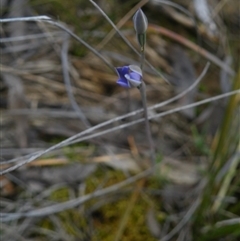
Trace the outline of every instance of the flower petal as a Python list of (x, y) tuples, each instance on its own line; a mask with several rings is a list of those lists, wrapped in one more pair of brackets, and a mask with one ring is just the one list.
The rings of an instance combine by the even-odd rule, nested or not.
[(141, 76), (137, 73), (131, 72), (133, 73), (127, 74), (126, 73), (125, 77), (128, 81), (132, 87), (137, 87), (141, 85)]
[(138, 73), (141, 77), (142, 75), (142, 71), (140, 67), (135, 65), (129, 65), (129, 69), (133, 72)]
[(129, 67), (128, 66), (125, 66), (121, 67), (117, 67), (116, 69), (119, 76), (119, 78), (124, 78), (125, 75), (129, 73)]
[(117, 80), (117, 84), (118, 84), (123, 87), (128, 88), (130, 88), (131, 87), (127, 79), (125, 78), (121, 78)]

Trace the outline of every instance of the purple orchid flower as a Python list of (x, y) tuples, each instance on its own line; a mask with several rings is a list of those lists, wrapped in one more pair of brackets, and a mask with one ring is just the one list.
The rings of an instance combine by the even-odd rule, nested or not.
[(129, 65), (129, 66), (118, 67), (116, 68), (119, 78), (116, 83), (123, 87), (127, 88), (136, 87), (140, 87), (142, 82), (142, 73), (141, 69), (137, 66), (133, 65)]

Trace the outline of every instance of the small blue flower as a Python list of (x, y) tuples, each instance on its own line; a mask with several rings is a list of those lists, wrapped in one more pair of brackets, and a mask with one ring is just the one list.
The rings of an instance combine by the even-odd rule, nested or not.
[(141, 69), (137, 66), (133, 65), (129, 65), (129, 66), (118, 67), (116, 68), (119, 78), (116, 83), (123, 87), (128, 88), (134, 87), (138, 87), (141, 85), (142, 81), (142, 73)]

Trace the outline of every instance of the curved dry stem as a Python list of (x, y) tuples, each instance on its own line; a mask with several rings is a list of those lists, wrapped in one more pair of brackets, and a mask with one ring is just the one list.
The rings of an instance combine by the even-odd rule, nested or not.
[[(0, 175), (2, 175), (15, 170), (20, 167), (35, 160), (39, 157), (49, 152), (61, 147), (79, 142), (85, 140), (89, 140), (89, 139), (104, 135), (115, 131), (129, 127), (142, 122), (146, 119), (142, 118), (135, 121), (130, 122), (104, 131), (77, 139), (75, 139), (84, 134), (87, 134), (88, 130), (91, 132), (100, 125), (94, 127), (86, 130), (61, 142), (56, 145), (49, 148), (39, 153), (35, 154), (30, 158), (29, 159), (19, 163), (15, 165), (0, 172)], [(200, 101), (184, 106), (175, 108), (155, 115), (153, 116), (148, 117), (148, 120), (155, 119), (187, 109), (195, 107), (204, 104), (219, 100), (219, 99), (226, 98), (226, 97), (240, 93), (240, 90), (236, 90), (230, 92), (213, 97)]]
[[(99, 124), (86, 130), (71, 137), (43, 151), (36, 152), (31, 155), (31, 154), (25, 156), (20, 158), (16, 158), (9, 161), (6, 163), (15, 162), (21, 160), (25, 158), (28, 160), (25, 160), (23, 165), (31, 162), (37, 158), (49, 152), (75, 142), (72, 141), (76, 140), (78, 141), (80, 140), (76, 138), (79, 138), (83, 136), (96, 130), (126, 118), (134, 116), (144, 111), (141, 108), (140, 110), (134, 111), (130, 113), (117, 117), (105, 122)], [(208, 62), (200, 75), (194, 83), (188, 88), (181, 93), (172, 98), (148, 108), (148, 110), (151, 110), (156, 109), (162, 107), (179, 99), (189, 92), (202, 80), (206, 73), (208, 69), (210, 64)], [(21, 166), (20, 163), (16, 165), (20, 165), (13, 169), (14, 170)], [(1, 176), (2, 172), (0, 172)], [(15, 167), (14, 165), (12, 168)]]
[(77, 113), (79, 118), (85, 126), (85, 127), (89, 128), (91, 126), (89, 122), (79, 106), (76, 101), (73, 92), (71, 82), (69, 74), (68, 57), (69, 40), (67, 35), (66, 39), (65, 37), (62, 44), (61, 55), (62, 67), (63, 77), (67, 92), (68, 96), (68, 97), (73, 108), (76, 112)]
[(64, 26), (60, 23), (53, 20), (49, 17), (45, 16), (39, 16), (35, 17), (24, 17), (14, 18), (4, 19), (0, 19), (0, 23), (4, 23), (20, 21), (37, 21), (46, 22), (59, 28), (66, 32), (75, 39), (83, 45), (92, 52), (104, 62), (112, 71), (116, 73), (114, 66), (109, 63), (106, 58), (105, 58), (96, 50), (83, 40), (78, 36), (71, 31), (71, 30)]
[(41, 33), (31, 34), (23, 36), (8, 37), (4, 38), (0, 38), (0, 43), (5, 43), (19, 41), (23, 41), (35, 39), (38, 39), (52, 37), (59, 37), (63, 35), (62, 31), (54, 31), (56, 32), (46, 33)]
[[(131, 17), (135, 12), (149, 1), (150, 0), (142, 0), (139, 2), (128, 12), (126, 14), (116, 25), (117, 29), (120, 29)], [(105, 45), (110, 41), (117, 31), (114, 29), (112, 29), (105, 37), (97, 46), (96, 48), (97, 50), (101, 50), (104, 46)]]
[(51, 18), (47, 16), (43, 15), (42, 16), (26, 17), (9, 18), (4, 19), (0, 19), (0, 23), (18, 22), (21, 21), (40, 21), (51, 20)]
[[(106, 19), (111, 25), (124, 41), (137, 55), (141, 57), (141, 55), (133, 46), (121, 32), (111, 20), (106, 14), (94, 1), (90, 0), (89, 0), (100, 12)], [(155, 68), (146, 60), (147, 61), (145, 61), (148, 65), (154, 72), (168, 83), (169, 83), (169, 82), (163, 74), (162, 74)]]
[[(208, 98), (201, 101), (196, 102), (188, 105), (179, 107), (160, 113), (153, 116), (148, 117), (148, 120), (156, 119), (162, 117), (184, 110), (195, 107), (221, 99), (226, 98), (232, 95), (239, 94), (240, 92), (240, 90), (236, 90), (230, 92), (213, 97)], [(143, 118), (124, 124), (121, 125), (113, 128), (102, 131), (94, 134), (77, 139), (69, 143), (70, 144), (78, 143), (78, 142), (87, 140), (103, 135), (108, 134), (115, 131), (129, 127), (135, 125), (144, 121), (145, 119), (146, 118)]]
[(192, 50), (201, 55), (218, 66), (222, 69), (226, 70), (225, 71), (233, 76), (235, 74), (234, 70), (220, 59), (214, 55), (203, 48), (185, 38), (178, 34), (165, 28), (161, 27), (152, 24), (148, 26), (151, 29), (178, 42)]

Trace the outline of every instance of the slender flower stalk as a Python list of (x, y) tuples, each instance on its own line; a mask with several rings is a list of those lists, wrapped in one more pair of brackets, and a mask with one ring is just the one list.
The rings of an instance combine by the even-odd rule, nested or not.
[(128, 65), (130, 66), (117, 67), (116, 70), (118, 74), (119, 78), (116, 83), (125, 88), (131, 88), (136, 87), (139, 89), (141, 96), (143, 105), (145, 122), (147, 139), (148, 139), (150, 149), (151, 153), (151, 162), (153, 167), (155, 164), (154, 148), (154, 144), (152, 139), (150, 127), (148, 119), (147, 103), (146, 94), (146, 90), (144, 80), (143, 82), (142, 70), (140, 67), (133, 65)]
[[(145, 59), (145, 50), (146, 38), (146, 34), (148, 23), (147, 17), (145, 15), (141, 9), (139, 9), (135, 14), (133, 18), (134, 27), (137, 35), (137, 39), (139, 43), (140, 47), (141, 54), (140, 65), (141, 72), (143, 72), (144, 65)], [(153, 167), (155, 164), (155, 157), (154, 144), (151, 133), (148, 117), (147, 103), (146, 92), (146, 87), (141, 74), (141, 85), (138, 86), (139, 92), (140, 90), (143, 105), (145, 122), (146, 132), (147, 137), (149, 144), (151, 155), (151, 161)]]
[(138, 91), (140, 91), (143, 105), (144, 113), (145, 122), (146, 132), (147, 138), (149, 143), (151, 158), (151, 163), (153, 167), (155, 164), (155, 155), (154, 144), (151, 133), (148, 117), (147, 103), (146, 94), (146, 87), (144, 81), (142, 81), (142, 84)]
[(144, 47), (142, 52), (141, 50), (140, 66), (141, 70), (143, 71), (145, 59), (145, 56)]
[(137, 39), (140, 46), (141, 56), (140, 63), (140, 67), (133, 65), (118, 67), (116, 69), (119, 78), (116, 83), (125, 88), (131, 88), (136, 87), (139, 89), (141, 96), (143, 105), (145, 122), (146, 132), (147, 137), (149, 144), (151, 155), (151, 163), (153, 168), (155, 164), (155, 157), (154, 142), (153, 142), (149, 123), (148, 116), (147, 106), (146, 89), (142, 74), (144, 65), (145, 57), (146, 29), (147, 31), (148, 21), (145, 15), (140, 8), (135, 14), (133, 18), (134, 26), (137, 35)]

